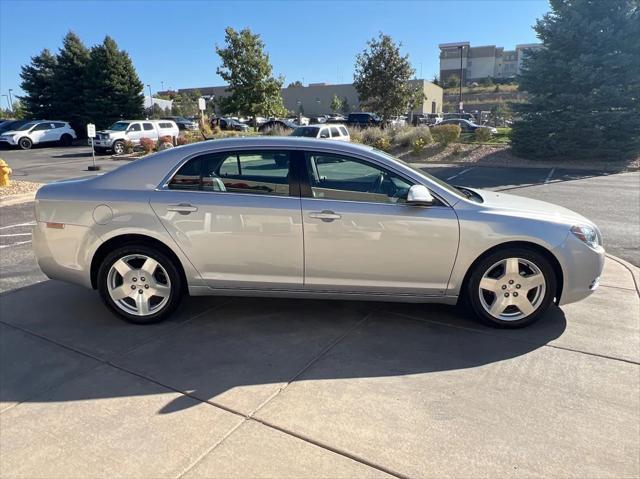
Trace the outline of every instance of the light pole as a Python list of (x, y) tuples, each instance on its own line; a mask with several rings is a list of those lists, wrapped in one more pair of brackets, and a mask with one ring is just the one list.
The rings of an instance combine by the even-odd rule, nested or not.
[(153, 100), (151, 90), (151, 85), (149, 84), (145, 85), (148, 87), (150, 96), (150, 100), (149, 115), (150, 115), (150, 117), (153, 112)]
[(11, 92), (14, 90), (10, 89), (8, 90), (10, 105), (10, 109), (13, 114), (13, 102)]
[(164, 91), (164, 81), (161, 81), (161, 90)]
[(9, 100), (9, 99), (8, 95), (5, 94), (1, 95), (7, 99), (7, 103), (9, 106), (9, 110), (11, 111)]
[(463, 75), (463, 55), (464, 45), (459, 45), (460, 51), (460, 65), (459, 88), (459, 113), (463, 113), (463, 99), (462, 95)]

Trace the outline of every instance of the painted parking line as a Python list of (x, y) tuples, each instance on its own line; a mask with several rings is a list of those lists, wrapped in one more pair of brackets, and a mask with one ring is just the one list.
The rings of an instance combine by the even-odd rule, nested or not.
[(555, 166), (554, 168), (551, 169), (551, 170), (547, 176), (544, 182), (545, 185), (549, 183), (552, 177), (556, 170)]
[(30, 243), (33, 241), (29, 240), (28, 241), (24, 241), (10, 244), (6, 245), (0, 245), (0, 249), (3, 249), (11, 247), (18, 246)]
[(0, 227), (0, 230), (14, 228), (26, 226), (33, 226), (37, 223), (33, 222), (28, 222), (30, 223), (22, 223), (11, 225), (4, 226)]
[(476, 168), (477, 167), (469, 167), (471, 168), (467, 168), (456, 174), (445, 179), (448, 181), (458, 177), (466, 173), (467, 172), (472, 170)]
[(28, 232), (30, 233), (20, 233), (4, 234), (0, 234), (0, 238), (7, 237), (26, 236), (31, 236), (32, 233)]

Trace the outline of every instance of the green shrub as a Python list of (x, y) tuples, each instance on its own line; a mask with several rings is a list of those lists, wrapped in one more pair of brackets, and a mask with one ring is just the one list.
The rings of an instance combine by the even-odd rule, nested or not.
[(412, 141), (411, 145), (412, 151), (413, 154), (417, 155), (421, 154), (424, 150), (426, 145), (425, 141), (421, 138), (416, 138)]
[(389, 151), (391, 148), (391, 144), (390, 140), (386, 136), (382, 136), (376, 140), (373, 146), (378, 149), (384, 151)]
[(418, 139), (422, 139), (424, 146), (425, 146), (433, 142), (433, 138), (429, 127), (423, 126), (417, 127), (409, 127), (409, 129), (398, 134), (395, 141), (398, 144), (402, 146), (408, 146), (412, 145)]
[(476, 141), (483, 143), (489, 141), (491, 138), (491, 129), (487, 127), (482, 127), (475, 130), (475, 137)]
[(460, 138), (461, 128), (457, 125), (437, 125), (430, 129), (434, 140), (443, 145), (447, 145), (458, 140)]
[(128, 140), (125, 140), (124, 143), (124, 153), (127, 154), (133, 153), (134, 149), (134, 145), (132, 141)]
[(375, 127), (371, 127), (362, 130), (362, 143), (367, 145), (376, 147), (377, 142), (383, 138), (386, 138), (386, 134), (381, 128)]
[(159, 138), (156, 146), (156, 150), (159, 151), (171, 148), (174, 146), (172, 137), (168, 135)]
[(146, 154), (153, 152), (156, 146), (156, 142), (149, 138), (144, 137), (140, 139), (140, 144), (144, 150)]

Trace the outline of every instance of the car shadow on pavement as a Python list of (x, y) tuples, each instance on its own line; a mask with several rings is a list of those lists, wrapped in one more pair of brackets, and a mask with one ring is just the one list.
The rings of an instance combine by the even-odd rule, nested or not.
[[(474, 368), (526, 355), (561, 336), (567, 326), (563, 311), (554, 306), (537, 324), (521, 330), (497, 330), (478, 324), (457, 308), (440, 305), (289, 299), (237, 298), (188, 298), (170, 321), (150, 326), (136, 326), (121, 321), (103, 306), (96, 292), (55, 281), (46, 281), (0, 295), (0, 324), (2, 333), (0, 399), (3, 403), (69, 401), (136, 396), (163, 393), (156, 385), (184, 393), (160, 408), (159, 413), (172, 413), (196, 405), (196, 398), (242, 414), (251, 414), (291, 381), (398, 377)], [(135, 375), (134, 384), (108, 379), (114, 374), (96, 373), (99, 369), (114, 368)], [(77, 378), (87, 374), (96, 376), (81, 387)]]

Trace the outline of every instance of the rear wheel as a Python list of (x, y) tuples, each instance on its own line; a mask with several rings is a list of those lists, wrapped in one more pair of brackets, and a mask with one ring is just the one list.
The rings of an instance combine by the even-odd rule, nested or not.
[(554, 271), (548, 259), (536, 251), (522, 248), (510, 248), (493, 253), (478, 263), (470, 276), (466, 291), (468, 303), (477, 317), (490, 325), (505, 328), (516, 328), (526, 326), (538, 320), (550, 306), (555, 295), (557, 282)]
[(177, 307), (182, 297), (182, 281), (176, 265), (167, 256), (153, 248), (141, 245), (131, 244), (117, 249), (107, 256), (101, 265), (98, 274), (98, 287), (101, 297), (108, 307), (126, 321), (138, 324), (151, 324), (165, 320)]
[(19, 147), (24, 150), (27, 150), (32, 148), (33, 143), (31, 139), (27, 137), (24, 137), (19, 139), (18, 144)]
[(60, 139), (60, 144), (63, 146), (71, 146), (72, 142), (73, 139), (71, 135), (67, 134), (63, 134)]

